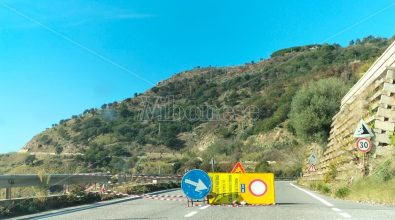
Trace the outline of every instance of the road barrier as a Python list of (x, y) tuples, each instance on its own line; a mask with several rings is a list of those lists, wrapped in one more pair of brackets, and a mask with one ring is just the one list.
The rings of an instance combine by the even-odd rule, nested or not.
[(275, 204), (274, 183), (274, 177), (273, 173), (208, 173), (212, 181), (212, 188), (210, 193), (208, 196), (209, 204), (247, 204), (254, 205), (252, 204), (261, 205), (265, 204), (267, 205), (271, 204)]

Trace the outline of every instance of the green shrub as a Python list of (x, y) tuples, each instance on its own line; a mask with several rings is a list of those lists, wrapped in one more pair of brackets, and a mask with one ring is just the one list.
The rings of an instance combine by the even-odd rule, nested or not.
[(302, 89), (297, 92), (292, 101), (290, 114), (289, 115), (291, 124), (294, 128), (298, 136), (306, 141), (314, 141), (323, 143), (327, 140), (331, 126), (332, 118), (339, 110), (341, 99), (348, 90), (348, 86), (340, 80), (335, 78), (331, 78), (327, 79), (323, 79), (312, 83), (309, 86)]
[(333, 181), (333, 179), (334, 181), (337, 175), (337, 170), (336, 165), (332, 164), (331, 164), (329, 168), (329, 172), (325, 173), (323, 179), (323, 180), (325, 183), (329, 183)]
[(387, 181), (392, 178), (393, 173), (390, 168), (390, 160), (387, 160), (379, 167), (378, 168), (375, 172), (373, 176), (374, 179), (379, 182), (383, 182)]
[(327, 185), (323, 185), (325, 186), (322, 186), (321, 191), (322, 192), (326, 194), (330, 193), (330, 189)]
[(317, 186), (316, 189), (325, 194), (327, 194), (331, 191), (328, 185), (324, 184), (326, 183), (319, 182), (318, 184), (317, 182)]
[(318, 186), (317, 182), (311, 182), (313, 183), (309, 183), (311, 184), (309, 185), (311, 189), (316, 190), (317, 188), (317, 184)]
[(1, 206), (0, 207), (0, 218), (3, 217), (9, 216), (11, 213), (9, 209), (5, 207)]
[(335, 164), (331, 164), (329, 168), (329, 176), (331, 180), (335, 180), (335, 179), (337, 175), (337, 169)]
[(339, 198), (344, 198), (349, 195), (350, 191), (350, 189), (346, 187), (342, 187), (338, 189), (337, 189), (335, 193), (335, 196)]
[(394, 131), (392, 135), (390, 135), (391, 143), (392, 146), (395, 147), (395, 133)]
[(265, 173), (268, 172), (272, 172), (272, 170), (269, 164), (265, 161), (261, 161), (261, 162), (257, 164), (255, 168), (255, 172), (261, 172)]

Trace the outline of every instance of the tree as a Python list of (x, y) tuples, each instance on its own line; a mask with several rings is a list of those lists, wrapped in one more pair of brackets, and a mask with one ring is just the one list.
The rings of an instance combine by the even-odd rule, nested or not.
[(58, 156), (59, 155), (63, 152), (64, 148), (62, 146), (58, 145), (55, 147), (55, 152)]
[(256, 165), (255, 170), (255, 172), (272, 172), (272, 170), (270, 166), (267, 162), (268, 161), (261, 161), (260, 163)]
[(291, 111), (289, 116), (292, 127), (295, 129), (297, 136), (298, 136), (306, 141), (314, 141), (322, 143), (326, 142), (330, 131), (330, 126), (332, 121), (332, 117), (336, 114), (339, 109), (341, 99), (347, 91), (349, 87), (343, 82), (338, 79), (333, 78), (323, 79), (313, 83), (307, 87), (301, 88), (292, 100)]
[(129, 110), (128, 106), (127, 105), (123, 103), (123, 105), (122, 103), (119, 109), (119, 112), (120, 116), (124, 118), (133, 116), (133, 112)]
[(45, 134), (46, 135), (41, 136), (39, 139), (40, 142), (47, 145), (51, 144), (52, 140), (49, 136)]
[(27, 165), (33, 165), (35, 160), (36, 160), (36, 156), (34, 155), (28, 155), (25, 159), (24, 163)]
[(109, 152), (112, 156), (123, 157), (127, 157), (131, 156), (130, 152), (121, 145), (117, 145), (119, 144), (112, 146), (111, 146), (109, 151), (111, 152)]
[(104, 147), (95, 143), (94, 143), (90, 145), (88, 149), (85, 150), (85, 155), (83, 156), (83, 160), (87, 163), (89, 164), (89, 168), (91, 168), (107, 166), (111, 160), (110, 152)]

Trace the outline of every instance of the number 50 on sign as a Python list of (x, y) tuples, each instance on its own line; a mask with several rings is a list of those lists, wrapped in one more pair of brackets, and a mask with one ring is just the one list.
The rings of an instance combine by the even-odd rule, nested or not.
[(370, 151), (372, 147), (372, 144), (370, 140), (366, 138), (359, 138), (356, 143), (356, 148), (360, 151), (364, 153), (366, 153)]

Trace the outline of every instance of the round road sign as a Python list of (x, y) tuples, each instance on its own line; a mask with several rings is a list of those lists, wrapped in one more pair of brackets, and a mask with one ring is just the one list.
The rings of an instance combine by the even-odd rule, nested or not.
[(181, 183), (181, 188), (186, 196), (190, 199), (193, 200), (201, 200), (208, 195), (208, 194), (211, 190), (212, 184), (211, 180), (207, 173), (202, 170), (197, 169), (193, 169), (186, 173), (183, 177)]
[(366, 138), (359, 138), (356, 143), (356, 148), (360, 151), (364, 153), (366, 153), (370, 151), (372, 147), (372, 144), (370, 140)]
[(249, 190), (251, 194), (257, 197), (263, 196), (267, 191), (267, 184), (263, 181), (259, 179), (254, 179), (256, 180), (251, 181), (249, 185)]

